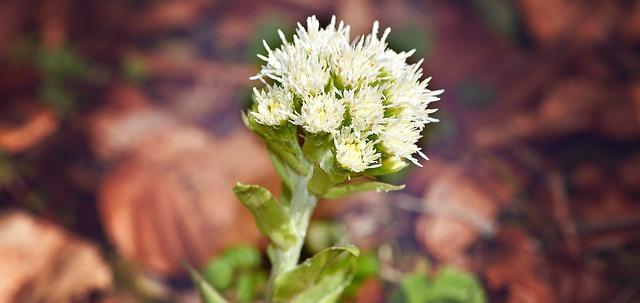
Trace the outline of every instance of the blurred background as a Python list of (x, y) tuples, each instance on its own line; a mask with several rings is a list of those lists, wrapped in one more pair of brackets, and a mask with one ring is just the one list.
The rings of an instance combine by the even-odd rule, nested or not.
[(416, 49), (413, 62), (425, 57), (424, 68), (434, 89), (445, 88), (436, 116), (442, 122), (428, 126), (422, 145), (431, 159), (423, 168), (413, 167), (385, 181), (408, 186), (402, 193), (360, 195), (348, 200), (321, 201), (304, 250), (306, 256), (335, 243), (353, 243), (364, 249), (354, 281), (343, 298), (343, 302), (640, 302), (640, 1), (510, 0), (329, 0), (236, 0), (2, 0), (0, 8), (0, 302), (199, 302), (181, 262), (186, 261), (202, 269), (206, 278), (234, 302), (257, 302), (263, 292), (269, 265), (265, 253), (266, 242), (230, 190), (235, 181), (262, 184), (277, 192), (278, 182), (261, 142), (242, 125), (239, 112), (250, 103), (251, 76), (260, 69), (261, 39), (278, 46), (277, 28), (290, 35), (297, 22), (314, 13), (325, 25), (333, 14), (351, 24), (352, 36), (368, 33), (374, 20), (392, 28), (388, 43), (396, 50)]

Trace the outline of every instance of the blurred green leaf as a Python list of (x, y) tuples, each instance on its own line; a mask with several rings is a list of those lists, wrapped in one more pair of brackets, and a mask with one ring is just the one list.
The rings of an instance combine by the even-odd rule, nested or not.
[(439, 271), (432, 283), (430, 297), (432, 302), (443, 303), (447, 302), (456, 303), (483, 303), (487, 301), (483, 290), (481, 286), (473, 276), (466, 272), (449, 267), (445, 267)]
[(332, 188), (324, 194), (323, 198), (336, 199), (341, 198), (352, 194), (366, 191), (370, 191), (374, 190), (380, 192), (386, 192), (391, 191), (400, 190), (404, 189), (405, 185), (394, 185), (375, 181), (373, 182), (358, 183), (352, 184), (354, 183), (344, 184), (338, 185)]
[(255, 185), (245, 185), (238, 182), (233, 190), (238, 198), (249, 210), (253, 216), (259, 229), (276, 245), (285, 249), (295, 244), (297, 237), (296, 229), (293, 221), (290, 217), (288, 210), (276, 200), (274, 196), (265, 188)]
[[(398, 50), (398, 51), (402, 50), (406, 51), (414, 49), (417, 51), (412, 58), (428, 58), (431, 54), (435, 43), (434, 32), (427, 29), (417, 24), (401, 24), (392, 28), (392, 31), (387, 40), (391, 49)], [(416, 61), (409, 58), (408, 62), (412, 63)]]
[(263, 64), (263, 61), (256, 57), (256, 54), (266, 54), (262, 41), (265, 40), (271, 49), (277, 49), (283, 44), (278, 34), (278, 30), (282, 30), (286, 37), (290, 42), (292, 39), (293, 29), (281, 16), (273, 15), (257, 20), (255, 28), (255, 35), (247, 49), (247, 56), (250, 60), (259, 64)]
[(459, 95), (460, 101), (464, 104), (472, 107), (485, 109), (491, 105), (496, 97), (496, 92), (491, 88), (483, 84), (476, 80), (472, 79), (467, 79), (462, 82), (459, 86)]
[(266, 277), (261, 267), (262, 263), (262, 259), (259, 249), (252, 246), (242, 245), (229, 248), (224, 251), (218, 256), (214, 258), (206, 264), (203, 270), (203, 275), (206, 281), (212, 284), (216, 289), (227, 292), (232, 290), (235, 295), (235, 298), (242, 302), (248, 302), (259, 292), (266, 282)]
[(252, 278), (252, 273), (241, 273), (238, 277), (236, 289), (236, 299), (240, 302), (249, 302), (253, 298), (254, 294), (254, 282)]
[(46, 105), (59, 115), (64, 116), (74, 111), (75, 107), (75, 96), (68, 86), (56, 80), (52, 80), (48, 81), (45, 81), (40, 88), (39, 95)]
[(214, 287), (223, 291), (229, 289), (232, 283), (233, 279), (234, 268), (230, 261), (223, 258), (217, 258), (213, 261), (208, 263), (203, 270), (203, 274), (207, 281), (211, 283)]
[(11, 182), (17, 177), (14, 166), (11, 161), (10, 157), (0, 150), (0, 186), (7, 184)]
[(486, 297), (484, 291), (478, 281), (469, 273), (449, 267), (445, 267), (438, 271), (435, 277), (431, 279), (422, 273), (417, 273), (406, 276), (402, 281), (399, 286), (391, 295), (391, 302), (396, 303), (421, 303), (425, 302), (436, 303), (482, 303), (486, 302)]
[(77, 78), (83, 75), (87, 67), (87, 62), (76, 50), (68, 46), (64, 46), (53, 49), (45, 48), (41, 48), (36, 57), (36, 64), (38, 68), (45, 77), (64, 78)]
[(122, 58), (121, 65), (122, 72), (125, 78), (133, 82), (139, 82), (144, 80), (148, 78), (149, 74), (148, 68), (145, 62), (141, 56), (134, 54), (127, 54)]
[(234, 268), (238, 268), (243, 269), (259, 266), (261, 262), (261, 258), (260, 253), (258, 249), (251, 246), (243, 245), (241, 246), (236, 246), (228, 249), (224, 251), (223, 259), (227, 260)]
[(355, 271), (353, 280), (350, 284), (345, 290), (345, 294), (350, 295), (354, 295), (363, 282), (367, 279), (378, 275), (379, 267), (379, 262), (377, 256), (373, 253), (369, 252), (363, 254), (357, 259), (355, 267)]
[(430, 287), (429, 282), (426, 276), (422, 274), (413, 274), (404, 278), (400, 284), (399, 288), (394, 291), (391, 295), (391, 303), (418, 303), (433, 302), (429, 300), (429, 295)]
[(190, 273), (193, 280), (199, 293), (201, 299), (203, 303), (228, 303), (215, 289), (215, 288), (208, 284), (206, 280), (202, 276), (201, 274), (188, 264), (185, 263), (184, 265)]
[(440, 144), (445, 143), (455, 138), (458, 132), (458, 127), (455, 118), (453, 117), (445, 111), (439, 111), (436, 115), (440, 122), (434, 124), (429, 127), (425, 130), (424, 138), (426, 139), (425, 146), (434, 146)]
[(325, 249), (321, 251), (292, 270), (283, 273), (275, 279), (272, 302), (277, 303), (287, 302), (298, 303), (303, 303), (335, 302), (339, 297), (342, 291), (349, 283), (353, 275), (355, 262), (360, 252), (354, 246), (347, 246), (343, 247), (333, 247)]
[(53, 49), (41, 47), (36, 54), (35, 64), (41, 75), (42, 81), (39, 91), (40, 96), (47, 105), (60, 116), (65, 116), (74, 111), (75, 107), (76, 97), (73, 92), (72, 84), (84, 76), (88, 69), (88, 64), (84, 57), (74, 49), (68, 46), (64, 46)]
[(517, 16), (514, 8), (510, 6), (508, 2), (503, 0), (473, 0), (472, 3), (474, 8), (483, 20), (494, 30), (505, 36), (511, 40), (515, 39), (517, 32)]

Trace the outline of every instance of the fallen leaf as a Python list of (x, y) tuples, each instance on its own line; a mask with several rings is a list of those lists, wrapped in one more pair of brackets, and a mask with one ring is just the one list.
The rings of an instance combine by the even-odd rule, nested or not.
[(426, 187), (424, 194), (423, 211), (427, 214), (420, 216), (417, 220), (415, 229), (417, 238), (427, 251), (440, 261), (449, 262), (460, 258), (466, 250), (477, 240), (480, 235), (492, 235), (495, 231), (495, 221), (501, 206), (508, 202), (514, 193), (512, 185), (505, 182), (500, 175), (479, 165), (473, 172), (461, 164), (450, 164), (437, 171), (432, 172), (434, 176), (431, 183)]
[[(58, 120), (55, 114), (48, 109), (34, 102), (22, 102), (16, 106), (7, 109), (7, 114), (11, 113), (11, 119), (4, 119), (0, 118), (0, 150), (5, 150), (10, 153), (17, 153), (28, 149), (37, 144), (52, 133), (56, 131), (58, 127)], [(11, 122), (6, 120), (13, 120)]]
[(243, 243), (255, 244), (262, 239), (250, 215), (233, 195), (231, 190), (236, 181), (261, 184), (273, 189), (279, 185), (265, 151), (254, 136), (246, 131), (233, 132), (227, 139), (216, 140), (197, 128), (181, 126), (146, 138), (127, 154), (124, 158), (106, 177), (100, 191), (100, 212), (107, 234), (123, 256), (133, 260), (154, 272), (165, 275), (172, 275), (182, 270), (180, 263), (184, 260), (200, 265), (226, 246)]
[(88, 299), (89, 295), (97, 291), (104, 291), (110, 288), (112, 281), (111, 272), (108, 266), (103, 260), (99, 250), (95, 245), (89, 242), (71, 234), (59, 227), (18, 211), (5, 212), (0, 218), (0, 277), (0, 302), (51, 302), (56, 303), (75, 302)]

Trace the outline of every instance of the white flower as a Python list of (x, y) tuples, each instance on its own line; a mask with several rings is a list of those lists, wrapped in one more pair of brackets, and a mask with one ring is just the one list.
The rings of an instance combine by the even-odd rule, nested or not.
[(391, 155), (407, 159), (419, 166), (423, 166), (412, 155), (417, 152), (424, 158), (427, 159), (425, 155), (420, 152), (421, 148), (416, 145), (421, 136), (421, 129), (418, 124), (407, 120), (399, 119), (389, 123), (383, 132), (380, 136), (381, 141), (384, 148)]
[(340, 126), (344, 117), (345, 107), (342, 101), (336, 98), (331, 94), (323, 94), (325, 93), (312, 96), (308, 96), (303, 102), (300, 114), (294, 119), (293, 123), (300, 125), (308, 132), (313, 133), (323, 132), (332, 133), (336, 131)]
[(376, 80), (380, 72), (380, 66), (372, 55), (364, 51), (348, 49), (335, 55), (334, 57), (332, 67), (340, 82), (345, 88), (355, 88), (368, 85)]
[(273, 126), (290, 123), (300, 126), (306, 133), (328, 133), (334, 141), (336, 156), (341, 166), (353, 172), (360, 172), (377, 165), (382, 156), (394, 156), (420, 165), (414, 154), (426, 158), (417, 144), (426, 125), (437, 120), (431, 116), (436, 110), (430, 104), (438, 100), (442, 90), (431, 91), (428, 87), (430, 78), (423, 79), (422, 60), (414, 64), (407, 64), (407, 59), (414, 54), (415, 50), (397, 52), (388, 48), (386, 41), (391, 29), (386, 28), (379, 37), (379, 22), (374, 22), (371, 32), (350, 42), (349, 27), (333, 17), (327, 27), (322, 28), (318, 20), (313, 16), (306, 19), (306, 27), (299, 23), (292, 39), (288, 40), (282, 32), (278, 31), (283, 45), (273, 50), (264, 42), (267, 54), (258, 56), (266, 62), (259, 73), (252, 78), (273, 85), (265, 91), (256, 91), (254, 110), (251, 114), (259, 124)]
[(336, 18), (333, 16), (329, 25), (325, 29), (320, 28), (319, 22), (315, 16), (307, 17), (307, 26), (306, 30), (299, 22), (296, 31), (293, 43), (296, 48), (307, 54), (315, 56), (322, 60), (329, 60), (332, 55), (339, 51), (349, 47), (349, 35), (350, 27), (345, 25), (342, 21), (336, 26)]
[(249, 112), (256, 120), (260, 124), (273, 126), (280, 125), (292, 117), (294, 108), (292, 95), (289, 91), (277, 86), (268, 86), (266, 93), (263, 89), (259, 91), (255, 88), (253, 89), (256, 106), (255, 111)]
[(369, 141), (365, 137), (360, 135), (348, 128), (344, 128), (334, 136), (334, 142), (336, 149), (336, 158), (339, 164), (351, 171), (358, 173), (370, 168), (381, 166), (378, 162), (381, 156), (379, 152), (376, 151), (375, 146), (376, 142)]
[(430, 122), (437, 122), (438, 120), (428, 116), (438, 110), (429, 107), (430, 103), (440, 100), (438, 96), (444, 90), (432, 91), (426, 88), (430, 78), (420, 82), (413, 81), (406, 78), (401, 78), (387, 84), (385, 89), (386, 99), (389, 107), (396, 109), (397, 116), (403, 120), (408, 120), (420, 124), (419, 128), (422, 129), (424, 125)]
[(384, 124), (388, 121), (384, 117), (385, 106), (383, 102), (384, 95), (382, 93), (377, 87), (366, 86), (357, 91), (353, 90), (348, 90), (343, 93), (343, 99), (348, 106), (352, 124), (356, 130), (363, 132), (369, 131), (377, 134), (384, 128)]

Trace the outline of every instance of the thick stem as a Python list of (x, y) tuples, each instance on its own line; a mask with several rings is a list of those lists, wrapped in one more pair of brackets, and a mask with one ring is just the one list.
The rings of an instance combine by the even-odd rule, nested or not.
[(295, 268), (298, 264), (302, 247), (305, 239), (310, 219), (317, 202), (317, 197), (308, 190), (308, 183), (313, 173), (312, 168), (307, 174), (298, 178), (295, 186), (292, 190), (291, 202), (289, 208), (291, 216), (294, 221), (297, 231), (295, 244), (287, 249), (282, 249), (272, 245), (270, 247), (270, 257), (272, 264), (272, 268), (267, 290), (267, 294), (268, 302), (271, 302), (272, 298), (273, 284), (277, 276), (284, 272)]

